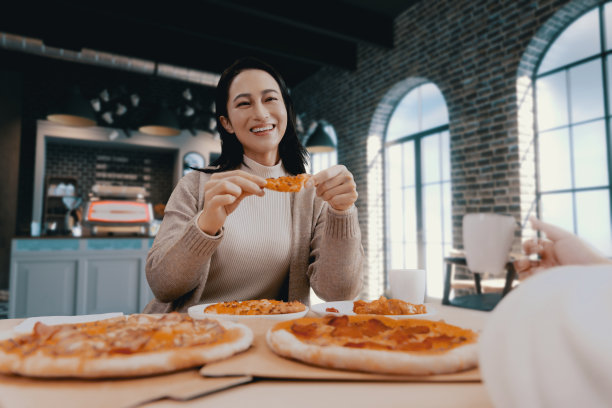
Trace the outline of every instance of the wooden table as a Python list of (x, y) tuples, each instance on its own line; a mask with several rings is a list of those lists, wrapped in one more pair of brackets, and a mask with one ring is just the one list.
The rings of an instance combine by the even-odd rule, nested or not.
[[(450, 406), (454, 408), (465, 407), (489, 407), (493, 406), (482, 382), (440, 383), (414, 382), (318, 381), (279, 380), (257, 379), (252, 382), (183, 402), (164, 400), (149, 403), (141, 406), (152, 407), (267, 407), (299, 408), (332, 407), (431, 407)], [(458, 308), (438, 304), (434, 306), (442, 318), (449, 323), (471, 328), (478, 330), (482, 328), (487, 317), (487, 312)], [(0, 320), (0, 330), (9, 329), (19, 323), (21, 319)], [(69, 389), (63, 392), (65, 399), (70, 400), (71, 394)], [(4, 403), (0, 394), (0, 406), (11, 408)], [(47, 400), (45, 406), (50, 407), (57, 406)], [(27, 398), (29, 393), (24, 392), (24, 402), (28, 402)], [(25, 403), (19, 406), (29, 406)]]

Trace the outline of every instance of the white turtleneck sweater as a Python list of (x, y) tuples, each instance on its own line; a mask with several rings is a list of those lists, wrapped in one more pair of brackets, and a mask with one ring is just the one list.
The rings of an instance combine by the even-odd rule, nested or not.
[[(212, 302), (245, 299), (278, 298), (281, 286), (288, 274), (290, 258), (292, 225), (291, 208), (291, 198), (289, 194), (266, 190), (264, 197), (254, 196), (246, 197), (236, 209), (227, 218), (224, 225), (224, 238), (212, 257), (209, 275), (203, 297)], [(266, 178), (273, 178), (288, 175), (280, 163), (271, 167), (262, 165), (244, 155), (244, 162), (239, 169)]]

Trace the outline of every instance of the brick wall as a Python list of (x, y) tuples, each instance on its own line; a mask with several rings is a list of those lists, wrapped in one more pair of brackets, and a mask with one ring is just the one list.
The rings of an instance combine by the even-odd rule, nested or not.
[(87, 200), (88, 194), (95, 183), (145, 187), (150, 194), (148, 200), (152, 203), (166, 203), (174, 186), (174, 175), (176, 152), (171, 151), (124, 149), (111, 148), (90, 144), (70, 144), (58, 142), (48, 142), (46, 148), (45, 177), (73, 177), (78, 179), (77, 194)]
[[(326, 67), (292, 92), (298, 114), (306, 111), (308, 119), (324, 119), (333, 124), (338, 136), (338, 161), (353, 171), (360, 195), (357, 203), (365, 248), (368, 258), (368, 287), (366, 295), (370, 297), (381, 295), (384, 283), (384, 227), (382, 213), (383, 158), (382, 149), (385, 126), (396, 103), (412, 88), (426, 81), (434, 82), (443, 94), (448, 105), (451, 139), (452, 196), (454, 246), (461, 247), (461, 221), (464, 214), (472, 212), (497, 212), (513, 214), (521, 223), (530, 212), (535, 197), (531, 76), (548, 45), (570, 21), (600, 2), (593, 0), (575, 0), (507, 1), (434, 0), (418, 2), (395, 20), (395, 46), (391, 49), (365, 45), (359, 47), (357, 69), (351, 72)], [(515, 248), (521, 247), (518, 235)]]

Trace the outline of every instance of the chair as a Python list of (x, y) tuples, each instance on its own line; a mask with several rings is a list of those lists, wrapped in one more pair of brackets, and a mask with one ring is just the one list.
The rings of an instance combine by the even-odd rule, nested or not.
[(453, 277), (457, 267), (463, 267), (467, 269), (467, 264), (465, 256), (451, 256), (443, 258), (446, 266), (442, 304), (473, 309), (488, 311), (492, 310), (502, 298), (516, 286), (515, 279), (517, 275), (512, 261), (508, 261), (506, 265), (506, 275), (504, 281), (504, 285), (501, 293), (485, 293), (486, 289), (483, 290), (482, 278), (480, 273), (476, 272), (472, 272), (474, 279), (473, 287), (475, 288), (476, 294), (467, 295), (450, 298), (450, 294), (453, 287)]
[[(464, 256), (452, 256), (444, 258), (446, 265), (446, 272), (444, 292), (442, 303), (444, 304), (483, 310), (492, 310), (501, 299), (512, 289), (516, 273), (513, 263), (510, 259), (510, 252), (514, 238), (514, 231), (516, 227), (516, 222), (513, 216), (490, 213), (473, 213), (464, 215), (463, 222), (463, 232)], [(471, 271), (474, 277), (474, 286), (477, 294), (457, 297), (450, 299), (450, 293), (452, 286), (453, 272), (458, 265)], [(501, 276), (505, 278), (501, 293), (485, 293), (483, 289), (482, 274), (493, 276)]]

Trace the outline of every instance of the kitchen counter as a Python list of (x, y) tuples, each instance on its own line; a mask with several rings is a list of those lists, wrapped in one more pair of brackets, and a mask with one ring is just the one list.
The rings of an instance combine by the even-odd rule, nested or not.
[(152, 293), (146, 280), (145, 267), (147, 254), (153, 242), (153, 237), (54, 237), (41, 237), (13, 238), (11, 249), (9, 300), (9, 317), (14, 318), (47, 315), (68, 315), (102, 313), (110, 311), (121, 311), (125, 313), (135, 313), (141, 311), (153, 297)]
[(103, 236), (89, 235), (85, 235), (78, 237), (70, 235), (47, 235), (43, 236), (16, 236), (12, 239), (30, 239), (34, 240), (47, 239), (148, 239), (146, 238), (154, 239), (154, 236), (144, 235), (122, 235)]

